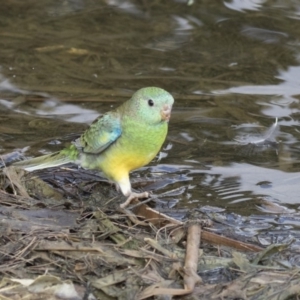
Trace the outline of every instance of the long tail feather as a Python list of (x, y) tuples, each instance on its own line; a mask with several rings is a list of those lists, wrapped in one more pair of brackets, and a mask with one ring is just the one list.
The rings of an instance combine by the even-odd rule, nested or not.
[(28, 171), (32, 171), (37, 170), (54, 167), (69, 163), (74, 161), (72, 158), (65, 154), (61, 152), (56, 152), (51, 154), (38, 157), (27, 160), (17, 162), (12, 165), (18, 167), (19, 167), (24, 169)]

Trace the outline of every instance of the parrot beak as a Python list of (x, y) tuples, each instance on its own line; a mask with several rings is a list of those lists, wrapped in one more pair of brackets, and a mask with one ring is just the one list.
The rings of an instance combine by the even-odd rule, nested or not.
[(163, 121), (167, 121), (168, 123), (169, 119), (170, 119), (172, 106), (170, 105), (165, 104), (162, 109), (160, 113), (161, 115), (161, 117)]

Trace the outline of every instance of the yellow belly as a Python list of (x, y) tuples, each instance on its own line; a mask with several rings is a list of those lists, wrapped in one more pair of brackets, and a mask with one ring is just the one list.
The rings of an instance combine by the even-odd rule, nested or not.
[(133, 170), (137, 169), (147, 164), (155, 157), (156, 153), (147, 153), (147, 155), (143, 153), (135, 152), (137, 151), (132, 152), (128, 152), (124, 153), (124, 151), (120, 152), (121, 151), (111, 151), (107, 152), (101, 164), (101, 168), (107, 177), (117, 182), (128, 176), (129, 172)]

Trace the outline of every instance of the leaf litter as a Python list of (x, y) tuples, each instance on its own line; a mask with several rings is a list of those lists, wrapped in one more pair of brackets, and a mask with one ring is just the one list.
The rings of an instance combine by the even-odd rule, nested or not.
[[(0, 295), (1, 299), (85, 299), (168, 299), (178, 296), (182, 299), (287, 299), (300, 294), (300, 269), (285, 263), (280, 255), (289, 249), (292, 243), (271, 245), (263, 250), (257, 243), (249, 243), (234, 237), (221, 235), (216, 232), (214, 223), (201, 215), (190, 214), (187, 221), (180, 221), (151, 208), (147, 200), (143, 202), (135, 201), (130, 210), (118, 208), (122, 200), (112, 186), (92, 173), (82, 170), (61, 168), (30, 173), (11, 167), (3, 169), (0, 179), (0, 220), (2, 225), (0, 231)], [(227, 274), (226, 278), (219, 276), (215, 282), (209, 276), (214, 270), (222, 270)]]

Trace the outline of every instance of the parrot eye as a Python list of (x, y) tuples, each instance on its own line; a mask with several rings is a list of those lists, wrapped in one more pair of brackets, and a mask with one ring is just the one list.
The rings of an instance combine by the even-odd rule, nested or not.
[(151, 99), (148, 100), (148, 105), (152, 107), (153, 105), (154, 107), (154, 101)]

